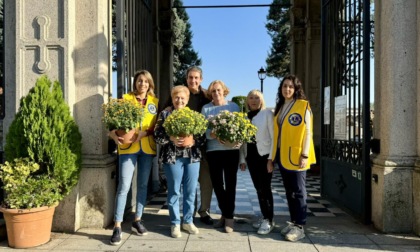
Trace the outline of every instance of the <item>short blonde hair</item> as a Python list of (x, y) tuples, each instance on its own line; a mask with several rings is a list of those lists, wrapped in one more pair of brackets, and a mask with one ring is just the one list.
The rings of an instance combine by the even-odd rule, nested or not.
[(224, 97), (226, 97), (229, 93), (230, 91), (229, 90), (223, 81), (219, 80), (215, 80), (211, 82), (207, 90), (208, 94), (208, 97), (212, 97), (211, 94), (213, 88), (215, 84), (220, 84), (222, 86)]
[(255, 95), (259, 97), (261, 102), (261, 109), (265, 109), (266, 108), (265, 101), (263, 95), (260, 90), (255, 89), (253, 90), (252, 90), (248, 93), (246, 101), (247, 106), (248, 110), (252, 110), (251, 109), (248, 104), (249, 97), (252, 95)]
[(171, 91), (171, 98), (173, 98), (176, 94), (184, 92), (187, 96), (188, 100), (189, 98), (190, 92), (188, 88), (186, 86), (180, 85), (176, 85), (178, 86), (174, 86)]

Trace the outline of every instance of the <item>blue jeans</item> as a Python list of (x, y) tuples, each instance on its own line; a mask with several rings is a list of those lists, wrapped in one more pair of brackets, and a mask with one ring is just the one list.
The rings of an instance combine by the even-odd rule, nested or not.
[(114, 220), (116, 222), (122, 222), (127, 199), (127, 194), (130, 189), (133, 176), (136, 165), (137, 167), (137, 186), (136, 209), (136, 219), (141, 218), (147, 198), (147, 191), (148, 183), (153, 161), (154, 155), (147, 154), (140, 150), (139, 152), (132, 154), (125, 154), (119, 155), (119, 181), (116, 198)]
[(180, 225), (180, 219), (179, 200), (181, 193), (181, 184), (183, 184), (183, 222), (188, 224), (193, 222), (194, 205), (197, 186), (199, 174), (200, 162), (192, 163), (190, 158), (177, 158), (175, 164), (171, 164), (167, 163), (163, 164), (164, 169), (167, 180), (168, 192), (167, 199), (171, 225)]

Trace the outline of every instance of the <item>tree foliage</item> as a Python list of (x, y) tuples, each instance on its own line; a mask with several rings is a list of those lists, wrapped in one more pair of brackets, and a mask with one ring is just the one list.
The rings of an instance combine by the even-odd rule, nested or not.
[(272, 5), (269, 10), (269, 14), (267, 16), (267, 21), (266, 25), (267, 31), (271, 38), (272, 42), (269, 54), (266, 59), (267, 67), (266, 71), (268, 76), (279, 78), (284, 76), (290, 72), (290, 43), (289, 39), (290, 23), (290, 7), (282, 7), (290, 5), (290, 0), (273, 0)]
[(64, 100), (60, 83), (57, 81), (53, 83), (46, 76), (42, 76), (37, 81), (35, 85), (26, 96), (22, 97), (19, 110), (9, 129), (6, 139), (6, 160), (10, 162), (17, 158), (26, 157), (40, 165), (39, 174), (46, 174), (57, 181), (59, 184), (60, 193), (63, 197), (69, 193), (73, 187), (77, 184), (81, 167), (81, 135), (75, 122), (70, 113), (69, 107)]
[[(174, 57), (173, 61), (174, 73), (174, 85), (180, 85), (184, 84), (186, 76), (186, 70), (191, 66), (200, 66), (202, 62), (201, 58), (199, 58), (198, 54), (193, 48), (192, 44), (192, 40), (193, 34), (191, 30), (191, 25), (189, 22), (189, 17), (187, 13), (184, 8), (174, 8), (174, 19), (173, 28), (175, 40), (174, 45)], [(174, 0), (173, 7), (183, 6), (183, 0)]]
[(242, 112), (246, 112), (248, 111), (246, 103), (247, 97), (245, 96), (234, 96), (236, 97), (232, 97), (232, 102), (234, 102), (240, 107), (241, 111)]

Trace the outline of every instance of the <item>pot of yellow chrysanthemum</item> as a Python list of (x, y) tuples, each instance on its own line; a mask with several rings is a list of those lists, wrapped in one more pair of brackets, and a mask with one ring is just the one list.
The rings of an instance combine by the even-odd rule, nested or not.
[(208, 122), (202, 114), (185, 107), (185, 108), (174, 110), (171, 115), (168, 116), (163, 124), (166, 132), (169, 136), (180, 137), (184, 137), (184, 142), (183, 146), (191, 146), (193, 142), (193, 135), (199, 135), (204, 134), (207, 128)]
[(108, 103), (102, 105), (103, 115), (103, 121), (109, 130), (116, 130), (116, 134), (124, 139), (121, 143), (125, 144), (134, 142), (137, 138), (136, 128), (139, 126), (144, 116), (144, 110), (136, 102), (122, 99), (118, 99), (110, 98)]

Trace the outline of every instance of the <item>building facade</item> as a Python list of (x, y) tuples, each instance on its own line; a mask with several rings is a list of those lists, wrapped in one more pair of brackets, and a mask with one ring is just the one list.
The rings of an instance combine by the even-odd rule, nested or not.
[[(55, 1), (17, 0), (5, 2), (5, 79), (6, 114), (3, 122), (5, 135), (18, 107), (20, 98), (26, 94), (40, 75), (46, 74), (52, 79), (59, 80), (63, 87), (64, 95), (78, 124), (83, 137), (83, 168), (78, 187), (58, 206), (53, 230), (74, 231), (82, 227), (104, 227), (112, 222), (115, 191), (115, 157), (108, 153), (106, 130), (101, 121), (101, 106), (112, 94), (112, 45), (112, 0), (73, 0)], [(366, 177), (369, 181), (368, 190), (370, 201), (369, 220), (380, 230), (386, 232), (413, 232), (420, 235), (420, 104), (418, 100), (420, 92), (420, 6), (416, 0), (402, 0), (384, 1), (374, 0), (375, 35), (374, 82), (374, 106), (375, 112), (373, 134), (378, 145), (374, 153), (370, 155), (369, 172)], [(322, 99), (321, 70), (322, 53), (321, 26), (323, 6), (334, 0), (293, 0), (291, 12), (291, 71), (301, 77), (314, 113), (314, 142), (319, 146), (322, 140), (321, 127)], [(139, 19), (129, 38), (133, 42), (131, 52), (137, 58), (131, 59), (130, 68), (121, 68), (125, 75), (139, 68), (146, 68), (151, 71), (157, 84), (157, 92), (162, 101), (166, 99), (172, 82), (172, 49), (171, 40), (172, 0), (149, 1), (139, 1), (146, 6), (141, 15), (146, 21)], [(119, 81), (119, 85), (126, 80), (122, 77)], [(134, 2), (122, 1), (129, 5)]]

